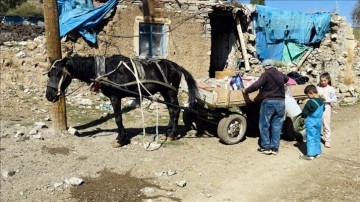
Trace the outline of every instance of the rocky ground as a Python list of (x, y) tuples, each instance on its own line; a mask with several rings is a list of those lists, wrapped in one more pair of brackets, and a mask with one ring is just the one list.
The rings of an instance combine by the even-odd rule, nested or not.
[[(168, 117), (165, 105), (144, 102), (144, 123), (141, 114), (141, 108), (135, 106), (133, 101), (129, 99), (123, 100), (124, 124), (133, 139), (131, 144), (121, 148), (112, 148), (116, 135), (116, 126), (108, 99), (100, 94), (90, 92), (87, 86), (74, 80), (67, 93), (67, 115), (68, 126), (77, 129), (77, 134), (71, 134), (67, 131), (59, 132), (52, 129), (51, 105), (44, 96), (47, 79), (45, 74), (48, 68), (45, 57), (44, 40), (40, 35), (29, 42), (7, 43), (1, 46), (1, 83), (0, 87), (1, 109), (1, 144), (0, 148), (1, 162), (1, 196), (0, 201), (164, 201), (336, 201), (359, 201), (360, 179), (360, 154), (359, 150), (360, 138), (359, 132), (360, 126), (360, 105), (353, 102), (341, 102), (332, 115), (333, 144), (331, 149), (324, 148), (322, 157), (313, 161), (305, 161), (298, 158), (305, 150), (305, 144), (295, 147), (295, 142), (282, 140), (279, 154), (267, 156), (257, 152), (258, 133), (248, 130), (245, 140), (235, 145), (225, 145), (220, 143), (210, 125), (201, 137), (195, 136), (196, 131), (186, 129), (180, 119), (179, 133), (183, 136), (176, 141), (163, 143), (160, 148), (152, 151), (144, 149), (156, 133), (158, 124), (160, 135), (164, 133)], [(256, 128), (257, 122), (250, 122), (248, 125)], [(182, 93), (178, 96), (184, 101), (186, 96)], [(147, 129), (143, 135), (143, 128)]]
[(44, 35), (45, 31), (45, 27), (32, 26), (20, 24), (1, 24), (0, 29), (0, 44), (3, 44), (3, 42), (12, 41), (23, 41), (32, 40), (37, 37), (41, 35)]
[(77, 128), (80, 134), (72, 135), (67, 132), (53, 131), (50, 111), (51, 105), (44, 97), (46, 77), (42, 75), (40, 69), (27, 69), (23, 67), (16, 69), (1, 68), (1, 201), (262, 201), (359, 201), (360, 177), (360, 157), (358, 147), (360, 140), (359, 132), (360, 122), (360, 105), (343, 106), (333, 111), (333, 147), (329, 149), (323, 148), (322, 158), (309, 162), (297, 158), (304, 152), (305, 144), (295, 147), (293, 141), (282, 140), (280, 154), (268, 156), (256, 152), (258, 138), (256, 134), (247, 133), (246, 139), (237, 145), (223, 145), (211, 130), (202, 137), (195, 137), (195, 131), (187, 131), (180, 120), (179, 132), (185, 135), (177, 141), (164, 143), (158, 150), (148, 151), (144, 147), (156, 132), (157, 112), (159, 112), (159, 133), (163, 135), (167, 119), (166, 110), (163, 105), (144, 109), (146, 136), (142, 132), (143, 125), (139, 107), (133, 110), (129, 104), (124, 110), (124, 124), (133, 137), (130, 145), (120, 148), (113, 148), (112, 144), (116, 136), (116, 127), (112, 115), (112, 111), (107, 108), (107, 99), (97, 94), (89, 93), (86, 86), (74, 81), (70, 91), (81, 88), (67, 97), (68, 126)]

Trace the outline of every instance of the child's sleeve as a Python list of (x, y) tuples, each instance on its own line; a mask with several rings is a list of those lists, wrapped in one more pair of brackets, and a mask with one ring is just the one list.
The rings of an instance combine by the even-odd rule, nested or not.
[(302, 111), (301, 117), (302, 116), (304, 118), (305, 118), (311, 113), (310, 110), (311, 112), (310, 108), (310, 104), (311, 100), (308, 100), (305, 105)]
[(324, 101), (327, 103), (333, 103), (337, 101), (336, 92), (335, 93), (335, 88), (332, 87), (329, 92), (329, 97)]

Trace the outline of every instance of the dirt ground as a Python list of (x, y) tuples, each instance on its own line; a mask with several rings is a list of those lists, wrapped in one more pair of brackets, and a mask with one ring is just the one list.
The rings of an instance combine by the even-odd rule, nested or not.
[[(224, 145), (211, 132), (197, 138), (194, 131), (187, 131), (180, 120), (179, 132), (184, 136), (177, 141), (164, 143), (158, 150), (146, 151), (143, 144), (149, 141), (156, 132), (155, 123), (159, 122), (159, 133), (163, 134), (168, 117), (164, 105), (159, 105), (159, 110), (154, 107), (144, 109), (146, 135), (141, 134), (143, 126), (140, 108), (132, 109), (124, 109), (124, 125), (132, 136), (132, 144), (119, 148), (113, 148), (112, 144), (116, 137), (116, 127), (111, 111), (105, 107), (108, 100), (99, 94), (90, 93), (86, 86), (74, 81), (68, 93), (74, 92), (67, 96), (67, 104), (68, 126), (77, 128), (81, 134), (71, 135), (67, 132), (52, 131), (51, 105), (44, 96), (46, 83), (45, 69), (21, 66), (17, 68), (1, 67), (1, 182), (1, 201), (178, 201), (345, 201), (360, 201), (360, 155), (359, 151), (360, 137), (360, 105), (344, 106), (334, 110), (332, 120), (333, 139), (332, 148), (324, 148), (322, 157), (313, 161), (305, 161), (298, 158), (305, 149), (304, 145), (294, 146), (295, 142), (282, 140), (279, 154), (267, 156), (257, 152), (258, 135), (248, 133), (245, 140), (235, 145)], [(83, 180), (80, 185), (71, 185), (74, 176)], [(85, 99), (90, 97), (91, 104), (77, 103), (78, 98)]]

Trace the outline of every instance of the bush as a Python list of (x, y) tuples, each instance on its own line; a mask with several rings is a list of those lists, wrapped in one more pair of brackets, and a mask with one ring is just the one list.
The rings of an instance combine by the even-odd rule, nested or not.
[(9, 7), (6, 3), (6, 2), (0, 0), (0, 15), (4, 15), (5, 12), (9, 10)]
[[(0, 15), (5, 15), (8, 10), (13, 9), (20, 5), (26, 1), (28, 0), (0, 0)], [(35, 0), (31, 0), (33, 1)]]
[(40, 4), (33, 2), (26, 2), (22, 4), (14, 9), (9, 10), (9, 11), (5, 14), (11, 16), (30, 17), (30, 16), (35, 17), (43, 17), (43, 9), (42, 4)]

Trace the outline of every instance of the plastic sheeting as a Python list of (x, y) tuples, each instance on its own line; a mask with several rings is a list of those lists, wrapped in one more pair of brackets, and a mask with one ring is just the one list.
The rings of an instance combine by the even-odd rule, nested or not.
[(284, 44), (283, 54), (282, 61), (286, 64), (293, 62), (297, 63), (298, 62), (299, 62), (302, 57), (308, 50), (312, 50), (312, 48), (305, 45), (298, 44), (289, 42), (288, 42)]
[(105, 16), (118, 2), (118, 0), (110, 0), (101, 6), (96, 8), (95, 9), (92, 3), (92, 0), (57, 0), (58, 6), (59, 21), (60, 37), (62, 37), (74, 30), (78, 30), (81, 35), (88, 41), (95, 44), (96, 42), (96, 33), (91, 32), (91, 28), (98, 24)]
[(266, 43), (266, 37), (265, 32), (257, 32), (256, 35), (256, 46), (258, 57), (261, 61), (262, 61), (266, 59), (272, 59), (277, 61), (281, 61), (282, 59), (282, 57), (284, 45), (283, 41), (281, 41), (278, 43)]
[[(259, 5), (256, 6), (257, 11), (254, 18), (256, 35), (256, 43), (257, 53), (260, 60), (271, 58), (277, 60), (283, 60), (283, 50), (289, 50), (285, 45), (289, 42), (297, 44), (308, 45), (320, 42), (324, 38), (330, 27), (331, 13), (305, 13), (298, 11), (283, 10)], [(296, 53), (288, 52), (287, 55), (301, 55), (304, 53), (298, 53), (299, 49), (297, 49)], [(306, 51), (307, 47), (303, 50)], [(296, 49), (290, 49), (291, 51)], [(290, 58), (289, 56), (286, 61)]]

